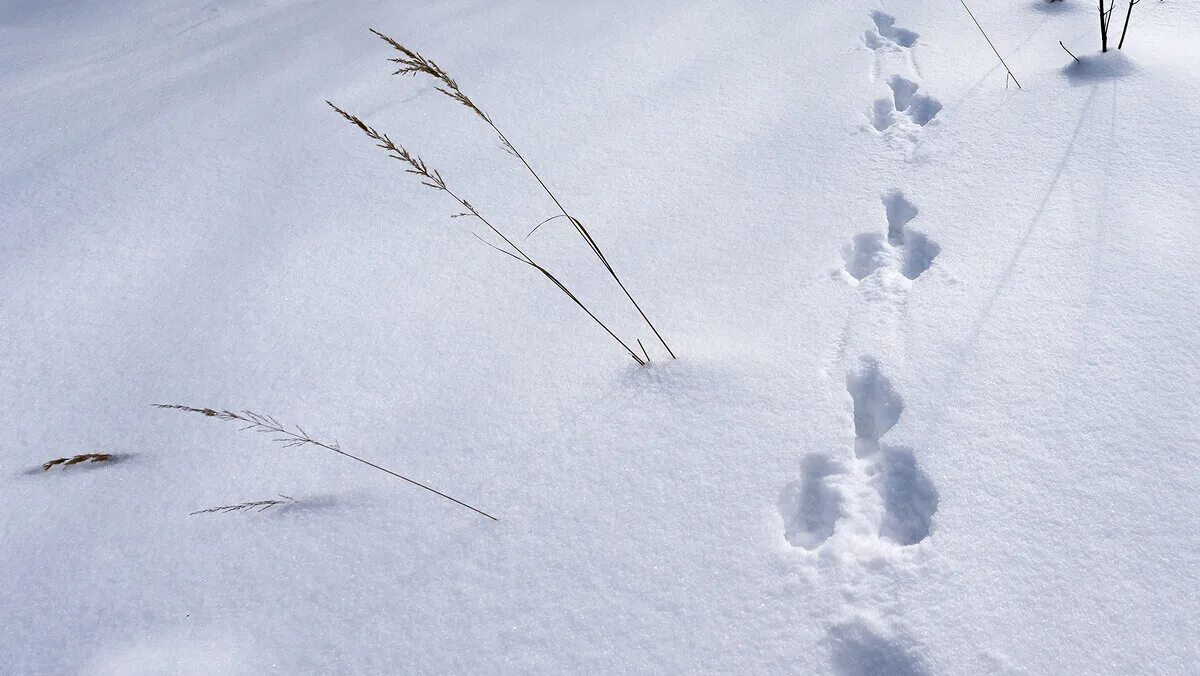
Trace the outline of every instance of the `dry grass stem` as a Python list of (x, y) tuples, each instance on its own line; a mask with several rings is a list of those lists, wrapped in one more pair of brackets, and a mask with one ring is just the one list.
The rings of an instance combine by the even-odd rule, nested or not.
[(192, 512), (188, 515), (193, 515), (209, 513), (226, 513), (253, 509), (260, 512), (280, 505), (289, 506), (296, 503), (295, 499), (285, 495), (279, 494), (279, 500), (273, 499), (247, 502), (231, 505), (227, 505), (209, 508)]
[[(465, 212), (456, 213), (452, 217), (466, 217), (475, 219), (486, 227), (503, 242), (504, 248), (478, 238), (490, 247), (538, 271), (580, 308), (611, 337), (640, 365), (645, 365), (646, 361), (621, 339), (551, 272), (537, 262), (503, 232), (480, 213), (475, 206), (452, 190), (437, 169), (429, 167), (423, 159), (411, 153), (402, 145), (396, 144), (386, 133), (380, 132), (356, 116), (342, 109), (331, 102), (325, 102), (342, 117), (361, 131), (391, 157), (406, 165), (405, 172), (416, 176), (424, 186), (444, 193), (454, 200)], [(431, 62), (424, 62), (431, 73), (437, 67)]]
[(1023, 88), (1001, 55), (999, 51), (986, 33), (977, 19), (964, 0), (960, 0), (960, 2), (987, 42), (992, 49), (1007, 73), (1006, 78), (1006, 89), (1008, 79), (1011, 79), (1017, 86), (1019, 90)]
[(72, 456), (54, 459), (42, 464), (43, 471), (49, 471), (52, 467), (60, 465), (66, 467), (86, 462), (94, 463), (107, 462), (111, 461), (113, 458), (112, 454), (102, 453), (89, 453)]
[(336, 441), (329, 443), (312, 438), (301, 427), (296, 426), (294, 431), (288, 429), (272, 416), (260, 414), (246, 410), (238, 412), (201, 408), (175, 404), (153, 404), (155, 408), (176, 410), (198, 414), (224, 421), (237, 422), (243, 425), (241, 429), (274, 435), (272, 440), (286, 447), (297, 447), (309, 445), (320, 447), (361, 463), (430, 492), (488, 518), (494, 521), (499, 519), (487, 513), (422, 483), (342, 450)]
[[(425, 75), (437, 80), (436, 90), (472, 111), (490, 127), (500, 140), (503, 148), (520, 162), (554, 203), (561, 213), (572, 225), (620, 288), (630, 302), (673, 359), (675, 354), (629, 291), (583, 222), (569, 213), (561, 202), (527, 160), (486, 113), (468, 96), (463, 92), (455, 80), (443, 69), (434, 62), (379, 31), (371, 29), (373, 33), (393, 48), (400, 56), (388, 60), (400, 66), (393, 75)], [(534, 231), (543, 224), (554, 219), (548, 219), (537, 226)]]

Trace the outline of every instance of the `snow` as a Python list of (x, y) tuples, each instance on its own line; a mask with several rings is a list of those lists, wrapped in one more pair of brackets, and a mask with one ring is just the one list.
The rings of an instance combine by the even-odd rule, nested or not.
[[(1023, 88), (1016, 88), (958, 2), (542, 3), (246, 0), (77, 3), (11, 0), (0, 7), (0, 388), (0, 604), (0, 670), (16, 673), (1192, 673), (1200, 662), (1200, 504), (1198, 188), (1200, 8), (1178, 0), (1138, 3), (1124, 50), (1099, 56), (1094, 8), (1080, 1), (971, 4)], [(420, 185), (324, 105), (330, 99), (416, 151), (486, 215), (520, 237), (556, 209), (478, 119), (418, 78), (390, 78), (390, 50), (366, 28), (374, 27), (437, 60), (489, 114), (587, 227), (680, 358), (671, 361), (570, 227), (549, 222), (527, 243), (624, 337), (643, 339), (654, 363), (641, 368), (538, 274), (478, 244), (452, 202)], [(260, 411), (490, 512), (496, 522), (317, 447), (286, 448), (221, 420), (149, 407), (156, 402)], [(265, 511), (190, 515), (192, 511), (283, 494), (298, 503)], [(41, 470), (46, 460), (94, 451), (118, 454), (114, 461)]]

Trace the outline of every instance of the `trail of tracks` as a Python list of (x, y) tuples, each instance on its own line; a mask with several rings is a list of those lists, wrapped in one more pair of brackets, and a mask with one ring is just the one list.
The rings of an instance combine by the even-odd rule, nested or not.
[[(787, 542), (810, 553), (812, 559), (842, 592), (850, 609), (846, 616), (832, 619), (827, 629), (833, 672), (844, 674), (919, 674), (928, 672), (916, 644), (901, 624), (902, 611), (888, 583), (899, 578), (897, 571), (919, 572), (921, 558), (933, 545), (934, 520), (939, 500), (937, 489), (921, 467), (919, 450), (887, 443), (886, 435), (901, 419), (906, 404), (887, 374), (885, 366), (901, 347), (901, 325), (907, 318), (907, 297), (910, 290), (935, 263), (942, 247), (913, 226), (921, 211), (898, 186), (882, 186), (881, 197), (883, 215), (877, 227), (855, 235), (843, 250), (844, 268), (837, 273), (859, 298), (830, 360), (831, 369), (845, 374), (845, 386), (852, 402), (853, 440), (841, 448), (809, 453), (802, 463), (802, 477), (785, 487), (780, 502)], [(877, 136), (880, 146), (899, 147), (909, 157), (942, 107), (939, 101), (922, 90), (916, 55), (920, 34), (898, 25), (896, 17), (874, 10), (861, 42), (872, 52), (871, 82), (885, 81), (890, 92), (867, 107), (865, 130)], [(851, 333), (869, 332), (868, 349), (858, 347), (851, 353)]]

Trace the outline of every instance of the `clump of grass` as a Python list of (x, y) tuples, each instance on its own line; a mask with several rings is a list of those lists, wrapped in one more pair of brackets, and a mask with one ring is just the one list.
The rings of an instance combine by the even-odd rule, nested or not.
[[(542, 221), (528, 234), (527, 238), (548, 222), (561, 218), (568, 220), (624, 294), (673, 359), (676, 355), (632, 295), (592, 235), (581, 220), (569, 213), (557, 195), (552, 191), (526, 158), (504, 134), (489, 115), (472, 100), (449, 74), (436, 63), (381, 32), (371, 29), (373, 33), (401, 54), (389, 60), (399, 66), (394, 75), (428, 76), (434, 79), (436, 90), (471, 111), (497, 135), (505, 151), (517, 159), (556, 206), (560, 213)], [(380, 134), (334, 104), (328, 103), (342, 116), (360, 129), (396, 158), (413, 165), (412, 161), (399, 153), (385, 134)], [(512, 251), (501, 249), (504, 253), (533, 266), (549, 277), (549, 273), (535, 264), (507, 237), (499, 233), (491, 224), (484, 221), (487, 226), (499, 235)], [(589, 315), (622, 345), (635, 361), (643, 365), (649, 362), (649, 356), (643, 347), (642, 357), (635, 352), (588, 311)], [(459, 216), (472, 216), (482, 221), (482, 217), (466, 202), (451, 193), (452, 197), (468, 210)], [(435, 170), (434, 175), (439, 180), (424, 182), (430, 187), (446, 190)], [(552, 281), (586, 311), (586, 307), (551, 276)], [(427, 173), (420, 167), (413, 166), (413, 170), (405, 170), (428, 179)]]
[(479, 221), (500, 238), (506, 248), (499, 247), (479, 238), (483, 242), (494, 249), (538, 271), (579, 307), (612, 338), (641, 366), (649, 362), (635, 352), (602, 321), (562, 282), (547, 269), (538, 263), (504, 233), (478, 211), (475, 206), (450, 189), (438, 170), (432, 169), (418, 156), (411, 153), (403, 146), (393, 142), (387, 134), (378, 131), (357, 117), (326, 101), (331, 108), (373, 140), (393, 158), (406, 164), (405, 173), (413, 174), (420, 178), (422, 185), (445, 193), (467, 211), (453, 215), (456, 217), (470, 217)]
[(567, 211), (558, 197), (548, 186), (523, 155), (510, 141), (489, 116), (464, 93), (453, 78), (435, 63), (380, 32), (370, 30), (402, 55), (389, 60), (400, 66), (392, 75), (413, 75), (424, 74), (438, 81), (437, 90), (470, 110), (486, 123), (499, 138), (504, 149), (521, 163), (559, 210), (560, 214), (540, 223), (533, 231), (548, 222), (561, 216), (569, 221), (588, 246), (671, 356), (675, 358), (674, 353), (628, 290), (593, 237), (581, 221)]
[(300, 427), (296, 426), (294, 431), (287, 428), (272, 416), (245, 410), (238, 412), (194, 407), (176, 404), (153, 404), (155, 408), (175, 410), (202, 415), (224, 421), (241, 423), (243, 430), (275, 435), (272, 440), (286, 447), (297, 447), (311, 445), (326, 449), (423, 489), (495, 521), (498, 518), (422, 483), (342, 450), (337, 442), (328, 443), (313, 438)]
[(94, 463), (109, 462), (113, 460), (113, 455), (106, 453), (88, 453), (54, 459), (42, 464), (42, 470), (47, 471), (56, 466), (68, 467), (74, 465), (87, 462)]
[(227, 513), (253, 509), (260, 512), (283, 504), (283, 509), (296, 503), (295, 499), (285, 495), (279, 494), (279, 500), (274, 499), (246, 502), (230, 505), (218, 506), (192, 512), (188, 515), (193, 515), (209, 513)]

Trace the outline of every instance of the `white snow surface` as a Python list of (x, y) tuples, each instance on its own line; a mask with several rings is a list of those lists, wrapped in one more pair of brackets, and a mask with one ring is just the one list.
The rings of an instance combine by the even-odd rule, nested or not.
[[(15, 674), (505, 673), (1182, 674), (1200, 670), (1200, 158), (1200, 5), (1180, 0), (1136, 4), (1125, 49), (1102, 57), (1090, 2), (973, 2), (974, 12), (1021, 83), (1015, 87), (959, 2), (583, 1), (3, 0), (0, 28), (0, 672)], [(371, 26), (436, 59), (490, 115), (591, 233), (676, 352), (673, 362), (564, 221), (547, 223), (526, 243), (627, 340), (641, 338), (654, 362), (641, 368), (538, 273), (481, 245), (446, 196), (424, 188), (324, 105), (329, 98), (407, 145), (491, 219), (520, 237), (556, 208), (473, 114), (437, 93), (428, 79), (391, 77), (390, 51)], [(160, 402), (260, 411), (495, 514), (496, 522), (317, 447), (285, 448), (227, 422), (149, 407)], [(282, 494), (298, 502), (268, 511), (189, 515), (191, 511)], [(114, 462), (41, 470), (43, 461), (90, 451), (119, 454)]]

